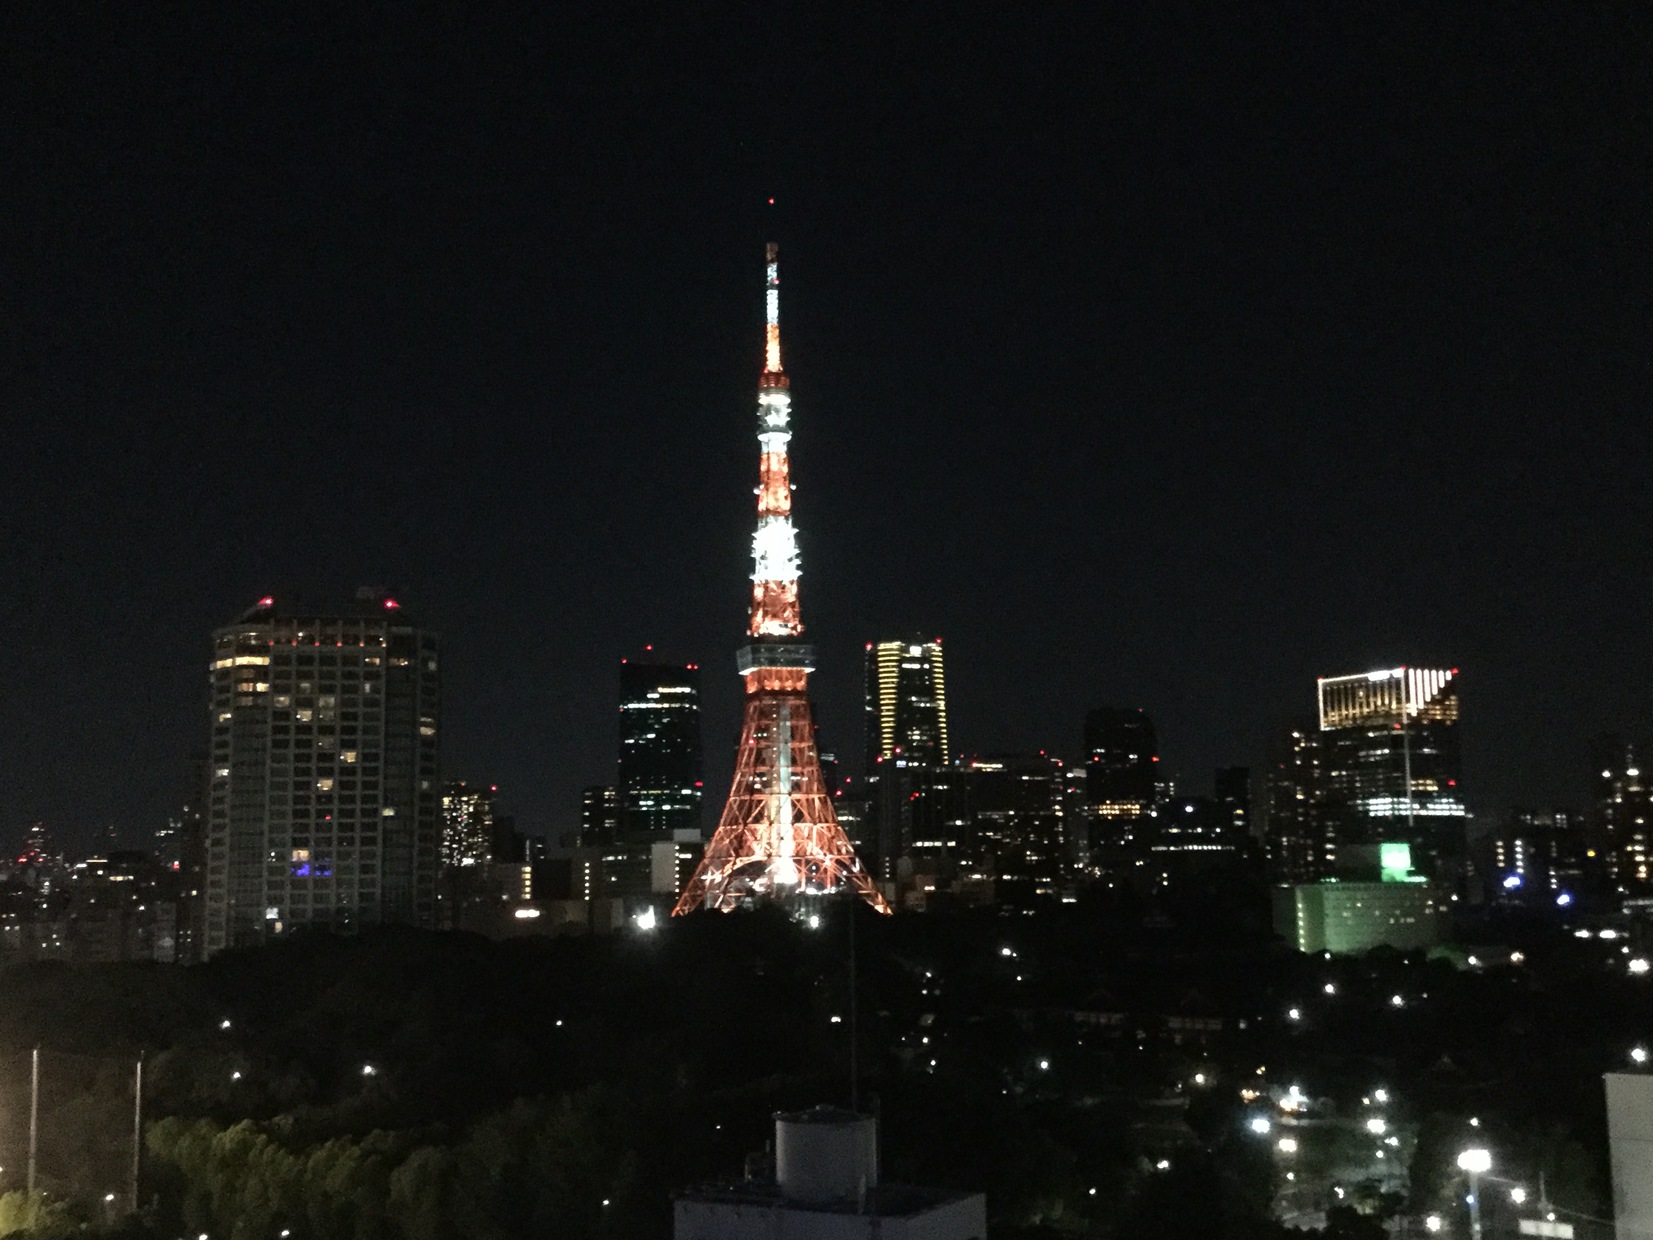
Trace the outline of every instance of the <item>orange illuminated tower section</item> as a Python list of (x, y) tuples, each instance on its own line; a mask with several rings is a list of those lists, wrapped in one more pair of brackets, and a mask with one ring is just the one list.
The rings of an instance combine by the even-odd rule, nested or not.
[(802, 642), (798, 592), (799, 558), (791, 517), (792, 491), (789, 475), (790, 393), (780, 354), (777, 246), (767, 246), (766, 353), (759, 386), (758, 437), (761, 449), (749, 641), (736, 660), (745, 682), (744, 722), (732, 787), (717, 830), (673, 911), (677, 916), (702, 907), (726, 912), (761, 901), (832, 894), (848, 886), (880, 912), (890, 911), (836, 819), (831, 798), (822, 778), (806, 681), (813, 664), (813, 649)]

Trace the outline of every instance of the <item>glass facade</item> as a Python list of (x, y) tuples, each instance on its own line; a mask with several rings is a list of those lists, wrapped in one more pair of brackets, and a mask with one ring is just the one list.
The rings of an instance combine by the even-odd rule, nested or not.
[(675, 830), (702, 830), (703, 775), (698, 668), (677, 664), (622, 662), (617, 791), (620, 829), (633, 840), (669, 840)]

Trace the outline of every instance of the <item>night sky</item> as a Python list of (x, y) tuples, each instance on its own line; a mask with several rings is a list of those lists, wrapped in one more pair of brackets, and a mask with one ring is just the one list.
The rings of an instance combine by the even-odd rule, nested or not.
[(1314, 677), (1412, 661), (1462, 668), (1467, 795), (1478, 817), (1585, 797), (1585, 739), (1603, 727), (1653, 733), (1650, 176), (1653, 22), (1643, 5), (1078, 5), (610, 4), (92, 5), (11, 6), (0, 23), (0, 625), (0, 841), (40, 818), (72, 849), (111, 824), (135, 843), (180, 797), (188, 752), (205, 744), (208, 634), (263, 594), (347, 599), (360, 583), (386, 584), (445, 639), (445, 771), (495, 783), (525, 829), (557, 833), (575, 824), (579, 787), (613, 777), (618, 660), (643, 648), (706, 665), (708, 791), (722, 797), (739, 725), (734, 660), (747, 605), (764, 241), (779, 240), (807, 624), (825, 747), (859, 755), (862, 643), (919, 631), (946, 639), (955, 748), (1077, 751), (1086, 707), (1140, 704), (1158, 720), (1166, 765), (1190, 791), (1206, 791), (1214, 764), (1262, 763), (1281, 724), (1312, 709)]

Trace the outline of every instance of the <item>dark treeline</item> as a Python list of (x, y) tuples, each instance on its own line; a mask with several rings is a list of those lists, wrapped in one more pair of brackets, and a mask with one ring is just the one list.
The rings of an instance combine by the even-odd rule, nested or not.
[[(40, 1181), (51, 1197), (0, 1196), (0, 1230), (45, 1234), (83, 1222), (138, 1234), (342, 1238), (669, 1236), (672, 1191), (738, 1173), (769, 1138), (774, 1110), (849, 1100), (848, 907), (838, 905), (813, 929), (774, 910), (727, 917), (701, 916), (607, 939), (486, 939), (389, 930), (348, 940), (311, 934), (195, 967), (18, 965), (0, 972), (0, 1188), (19, 1189), (29, 1047), (44, 1047)], [(1446, 1152), (1467, 1115), (1550, 1169), (1552, 1197), (1577, 1209), (1603, 1213), (1607, 1196), (1599, 1078), (1648, 1019), (1646, 988), (1607, 973), (1571, 941), (1531, 948), (1522, 966), (1473, 971), (1383, 951), (1359, 962), (1308, 959), (1280, 948), (1255, 917), (1215, 889), (1152, 930), (1128, 902), (1067, 906), (1033, 918), (957, 909), (898, 919), (856, 915), (862, 1101), (880, 1110), (886, 1178), (988, 1192), (994, 1236), (1277, 1236), (1269, 1215), (1278, 1173), (1266, 1143), (1247, 1139), (1238, 1089), (1261, 1067), (1302, 1074), (1316, 1092), (1352, 1105), (1378, 1072), (1398, 1086), (1415, 1133), (1414, 1208), (1452, 1192)], [(131, 1062), (144, 1054), (146, 1135), (138, 1217), (127, 1219)], [(1327, 1217), (1329, 1235), (1366, 1235), (1401, 1204), (1369, 1193)], [(1286, 1027), (1276, 1015), (1333, 978), (1339, 995), (1305, 1027)], [(1208, 1016), (1218, 1031), (1196, 1040), (1166, 1035), (1164, 1017)], [(1085, 1028), (1073, 1012), (1123, 1013), (1113, 1033)], [(1183, 1092), (1196, 1067), (1219, 1084), (1192, 1097)]]

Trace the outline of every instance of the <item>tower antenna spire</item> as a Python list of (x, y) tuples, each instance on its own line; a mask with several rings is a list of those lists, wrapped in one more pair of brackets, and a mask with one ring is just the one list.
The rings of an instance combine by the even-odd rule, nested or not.
[(745, 682), (744, 724), (731, 791), (717, 830), (673, 911), (678, 916), (702, 907), (728, 911), (765, 899), (812, 897), (850, 888), (882, 913), (891, 912), (839, 823), (820, 768), (807, 685), (814, 649), (798, 641), (803, 631), (798, 599), (799, 555), (793, 523), (789, 461), (791, 396), (780, 353), (778, 245), (766, 245), (765, 360), (758, 391), (759, 481), (748, 645), (739, 651), (736, 664)]

